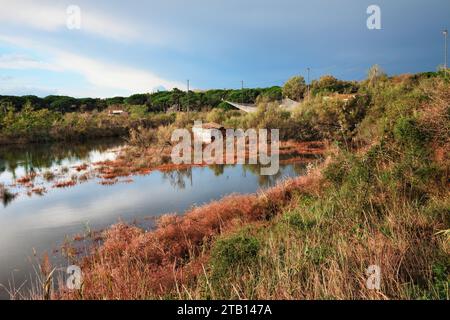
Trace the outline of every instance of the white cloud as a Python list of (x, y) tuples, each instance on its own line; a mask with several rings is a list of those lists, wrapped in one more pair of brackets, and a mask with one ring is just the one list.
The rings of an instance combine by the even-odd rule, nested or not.
[(173, 81), (165, 80), (147, 71), (137, 69), (112, 63), (107, 63), (78, 55), (60, 52), (56, 57), (55, 64), (65, 70), (71, 71), (83, 75), (89, 83), (99, 87), (121, 90), (126, 90), (132, 93), (145, 92), (149, 92), (160, 86), (168, 88), (180, 87), (181, 84)]
[[(105, 97), (119, 92), (128, 94), (150, 92), (161, 86), (170, 89), (177, 87), (181, 88), (183, 84), (177, 82), (164, 79), (148, 71), (127, 66), (111, 62), (107, 62), (76, 54), (40, 44), (24, 38), (5, 36), (0, 34), (0, 42), (4, 42), (30, 50), (38, 51), (40, 55), (49, 56), (48, 61), (39, 61), (20, 54), (10, 54), (0, 56), (0, 69), (42, 69), (59, 72), (69, 72), (81, 75), (91, 86), (88, 90), (76, 88), (72, 88), (70, 92), (61, 92), (61, 94), (68, 94), (76, 96), (82, 96)], [(60, 88), (48, 88), (50, 89), (60, 92)]]
[[(68, 17), (67, 10), (68, 5), (51, 1), (12, 0), (0, 0), (0, 19), (3, 23), (12, 25), (32, 28), (45, 31), (55, 31), (67, 29), (67, 21)], [(86, 5), (80, 6), (81, 12), (81, 29), (70, 32), (83, 32), (117, 40), (127, 41), (137, 39), (140, 33), (137, 26), (128, 22), (122, 17), (116, 17), (98, 12), (94, 11)]]
[(18, 96), (26, 95), (30, 95), (45, 96), (53, 94), (57, 94), (56, 90), (37, 85), (29, 79), (22, 79), (8, 75), (0, 75), (0, 95), (20, 95)]
[(31, 57), (21, 54), (4, 54), (0, 56), (0, 69), (14, 69), (18, 70), (31, 69), (38, 69), (56, 71), (62, 71), (57, 66), (43, 61), (40, 61)]

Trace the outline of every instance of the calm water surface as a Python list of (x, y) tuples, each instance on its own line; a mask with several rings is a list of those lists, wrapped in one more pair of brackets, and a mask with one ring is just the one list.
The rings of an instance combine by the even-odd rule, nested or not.
[[(120, 183), (110, 186), (102, 186), (96, 178), (70, 188), (62, 189), (51, 188), (43, 196), (21, 194), (9, 203), (0, 203), (0, 283), (8, 288), (13, 281), (16, 288), (24, 284), (23, 290), (27, 291), (34, 275), (32, 260), (34, 251), (41, 255), (45, 252), (51, 252), (62, 245), (65, 239), (84, 232), (88, 228), (96, 230), (101, 229), (120, 221), (130, 222), (171, 212), (181, 213), (193, 206), (206, 203), (232, 193), (250, 193), (273, 185), (280, 179), (303, 174), (305, 170), (304, 165), (290, 165), (282, 166), (277, 176), (259, 176), (259, 167), (239, 165), (235, 166), (215, 166), (172, 171), (168, 173), (154, 172), (145, 176), (135, 176), (132, 183)], [(77, 145), (43, 145), (0, 147), (0, 183), (7, 185), (13, 184), (15, 179), (31, 172), (57, 171), (65, 168), (70, 171), (77, 165), (114, 158), (118, 148), (123, 144), (115, 139)], [(8, 298), (8, 293), (0, 287), (0, 298)]]

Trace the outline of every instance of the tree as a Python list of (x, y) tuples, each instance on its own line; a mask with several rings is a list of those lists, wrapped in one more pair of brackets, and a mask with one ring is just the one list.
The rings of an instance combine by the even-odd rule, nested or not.
[(125, 103), (128, 105), (141, 105), (150, 104), (150, 98), (148, 94), (135, 94), (125, 99)]
[(278, 86), (274, 86), (269, 88), (263, 90), (262, 94), (260, 95), (267, 98), (271, 101), (275, 101), (283, 99), (282, 98), (282, 88), (281, 88)]
[(175, 105), (178, 106), (180, 109), (181, 105), (181, 101), (180, 103), (181, 98), (185, 95), (185, 93), (177, 88), (174, 88), (171, 93), (171, 103), (173, 107)]
[(284, 84), (282, 91), (284, 96), (297, 101), (303, 99), (307, 88), (305, 80), (302, 76), (295, 76), (291, 78)]
[(339, 80), (334, 77), (330, 75), (324, 75), (318, 80), (314, 80), (311, 85), (313, 94), (315, 94), (321, 92), (338, 92), (342, 89), (342, 84)]
[(62, 113), (73, 111), (77, 106), (78, 101), (74, 98), (65, 96), (57, 96), (52, 99), (53, 100), (50, 104), (50, 109), (54, 111), (58, 111)]
[(124, 104), (125, 100), (125, 98), (123, 97), (119, 97), (120, 96), (116, 97), (110, 98), (105, 99), (106, 103), (108, 106), (115, 105), (119, 105)]

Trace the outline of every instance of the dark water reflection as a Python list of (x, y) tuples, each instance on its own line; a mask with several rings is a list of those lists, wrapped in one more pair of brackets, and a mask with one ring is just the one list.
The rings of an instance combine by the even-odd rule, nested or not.
[(119, 139), (101, 139), (101, 140), (70, 144), (70, 147), (66, 144), (36, 144), (0, 146), (0, 176), (7, 171), (14, 179), (18, 176), (46, 169), (50, 169), (55, 166), (73, 164), (82, 160), (88, 160), (91, 155), (96, 152), (101, 153), (118, 146), (123, 145), (123, 141)]
[[(13, 275), (17, 286), (28, 279), (27, 286), (33, 270), (28, 258), (33, 255), (33, 247), (38, 253), (49, 252), (61, 245), (66, 237), (83, 232), (87, 226), (92, 229), (101, 229), (122, 220), (131, 221), (170, 212), (181, 213), (193, 206), (203, 204), (232, 193), (252, 193), (261, 188), (272, 186), (280, 179), (304, 174), (305, 165), (290, 165), (282, 166), (277, 176), (260, 176), (260, 168), (253, 165), (217, 166), (199, 167), (183, 170), (176, 170), (169, 172), (154, 172), (150, 175), (133, 177), (133, 183), (121, 183), (110, 186), (99, 185), (98, 180), (92, 180), (68, 189), (53, 189), (43, 196), (18, 197), (6, 207), (0, 207), (0, 283), (6, 285)], [(39, 171), (54, 169), (60, 166), (69, 166), (110, 157), (111, 149), (121, 145), (116, 140), (73, 146), (55, 145), (2, 148), (0, 154), (0, 182), (8, 183), (17, 176), (32, 170)], [(0, 298), (7, 298), (7, 294), (0, 289)]]

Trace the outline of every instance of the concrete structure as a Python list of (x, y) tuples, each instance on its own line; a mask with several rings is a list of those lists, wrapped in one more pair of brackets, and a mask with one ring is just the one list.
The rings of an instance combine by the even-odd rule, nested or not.
[(247, 113), (252, 113), (257, 111), (257, 107), (253, 104), (240, 104), (228, 101), (225, 101), (225, 102), (238, 109)]
[(335, 95), (328, 96), (324, 96), (323, 99), (324, 101), (333, 100), (340, 100), (346, 102), (347, 102), (356, 98), (357, 95), (355, 94), (333, 94)]
[(127, 112), (123, 110), (109, 110), (108, 113), (109, 116), (127, 116), (129, 115), (128, 112)]
[(194, 126), (192, 129), (193, 134), (195, 139), (199, 139), (202, 143), (207, 144), (209, 144), (213, 142), (212, 131), (213, 129), (221, 131), (223, 136), (225, 136), (225, 127), (220, 125), (216, 123), (205, 123), (207, 124), (203, 124), (200, 128), (199, 126)]
[(285, 98), (281, 101), (280, 108), (281, 108), (287, 111), (293, 111), (299, 104), (300, 103), (289, 98)]
[[(254, 104), (241, 104), (228, 101), (225, 101), (225, 102), (238, 109), (247, 113), (252, 113), (257, 111), (257, 106)], [(287, 111), (293, 111), (293, 109), (300, 103), (298, 102), (288, 98), (286, 98), (281, 101), (279, 101), (279, 107)]]

